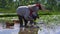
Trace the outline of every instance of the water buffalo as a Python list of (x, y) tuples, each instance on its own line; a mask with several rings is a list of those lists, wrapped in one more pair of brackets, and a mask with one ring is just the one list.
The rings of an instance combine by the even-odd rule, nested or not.
[(38, 10), (42, 10), (42, 6), (41, 5), (37, 3), (37, 4), (30, 5), (26, 6), (20, 6), (16, 9), (18, 10), (16, 11), (19, 18), (20, 23), (20, 27), (23, 27), (23, 21), (24, 19), (25, 25), (24, 26), (27, 27), (27, 24), (29, 20), (31, 24), (32, 23), (34, 19), (35, 21), (38, 16), (37, 15)]

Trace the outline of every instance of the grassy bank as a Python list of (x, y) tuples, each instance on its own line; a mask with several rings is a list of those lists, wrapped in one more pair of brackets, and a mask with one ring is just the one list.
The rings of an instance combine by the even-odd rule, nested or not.
[(0, 13), (16, 13), (16, 9), (12, 8), (14, 9), (5, 8), (7, 9), (3, 8), (0, 8)]
[[(4, 13), (3, 17), (5, 15), (7, 16), (10, 15), (8, 16), (17, 15), (13, 13), (16, 13), (16, 9), (7, 9), (9, 10), (5, 9), (0, 9), (0, 13)], [(39, 10), (38, 14), (41, 15), (60, 15), (60, 11), (47, 11), (49, 10), (43, 11)], [(6, 13), (7, 13), (7, 14), (6, 15)], [(2, 15), (1, 14), (1, 16), (2, 16)]]

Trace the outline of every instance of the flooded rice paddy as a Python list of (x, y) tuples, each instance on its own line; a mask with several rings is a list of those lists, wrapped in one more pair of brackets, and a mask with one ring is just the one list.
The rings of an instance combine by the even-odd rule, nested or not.
[[(37, 26), (39, 26), (40, 27), (37, 32), (37, 34), (60, 34), (60, 15), (43, 15), (38, 19), (36, 20), (37, 24)], [(9, 34), (7, 33), (12, 34), (18, 34), (18, 33), (20, 30), (19, 24), (15, 24), (13, 27), (13, 29), (8, 29), (4, 27), (7, 27), (3, 24), (7, 21), (8, 21), (12, 23), (12, 20), (18, 19), (18, 17), (1, 17), (0, 20), (0, 34)], [(5, 29), (4, 30), (4, 28), (5, 28)]]

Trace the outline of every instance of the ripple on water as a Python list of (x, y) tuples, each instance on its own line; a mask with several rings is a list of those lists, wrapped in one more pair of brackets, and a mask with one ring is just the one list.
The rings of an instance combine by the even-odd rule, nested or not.
[(15, 24), (14, 27), (16, 28), (12, 29), (0, 29), (0, 34), (18, 34), (18, 33), (20, 29), (19, 30), (19, 25)]
[(41, 31), (39, 28), (38, 33), (39, 34), (60, 34), (60, 26), (56, 26), (55, 29), (47, 28), (43, 27)]

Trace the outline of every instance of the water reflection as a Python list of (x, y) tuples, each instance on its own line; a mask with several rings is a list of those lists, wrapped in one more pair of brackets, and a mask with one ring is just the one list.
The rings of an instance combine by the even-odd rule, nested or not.
[(14, 27), (14, 29), (6, 29), (8, 28), (4, 29), (3, 28), (1, 23), (0, 22), (1, 27), (0, 25), (0, 34), (18, 34), (19, 30), (20, 30), (19, 25), (20, 24), (15, 24)]
[[(38, 19), (37, 23), (38, 22), (37, 25), (40, 27), (40, 29), (39, 28), (37, 32), (38, 32), (38, 34), (60, 34), (60, 19), (59, 18), (60, 18), (60, 15), (57, 16), (55, 14), (54, 16), (49, 16), (48, 14), (47, 16), (46, 15), (42, 17), (40, 17), (40, 19)], [(29, 31), (28, 31), (28, 29), (24, 29), (24, 28), (20, 29), (20, 26), (19, 26), (20, 24), (17, 23), (15, 24), (14, 24), (14, 27), (13, 27), (14, 29), (4, 29), (5, 28), (5, 25), (3, 23), (0, 23), (0, 34), (8, 34), (9, 33), (9, 34), (18, 34), (18, 32), (21, 32), (22, 31), (23, 32), (23, 31), (26, 31), (25, 33), (27, 33), (27, 30), (28, 32), (32, 32), (33, 29), (31, 30), (30, 28)], [(59, 24), (59, 25), (56, 25), (56, 24)], [(10, 19), (10, 18), (7, 18)], [(48, 25), (47, 22), (48, 22)], [(5, 19), (3, 18), (3, 19)], [(15, 20), (15, 18), (14, 19)], [(41, 23), (39, 24), (39, 23)], [(12, 18), (11, 18), (12, 19)], [(3, 22), (3, 21), (2, 22)], [(4, 25), (4, 26), (3, 25)], [(4, 27), (4, 28), (3, 27)]]
[[(60, 25), (54, 25), (46, 26), (43, 24), (38, 25), (40, 26), (40, 27), (37, 32), (39, 33), (37, 34), (60, 34)], [(30, 33), (35, 31), (32, 27), (32, 29), (27, 28), (27, 29), (22, 28), (21, 30), (19, 25), (21, 24), (16, 23), (18, 24), (14, 24), (14, 29), (3, 29), (2, 25), (0, 24), (1, 25), (0, 28), (0, 34), (9, 34), (7, 33), (12, 34), (18, 34), (20, 32), (26, 32), (24, 33), (29, 32)]]
[(60, 34), (60, 26), (54, 25), (56, 26), (45, 27), (47, 28), (44, 27), (40, 27), (42, 28), (38, 30), (38, 34)]

